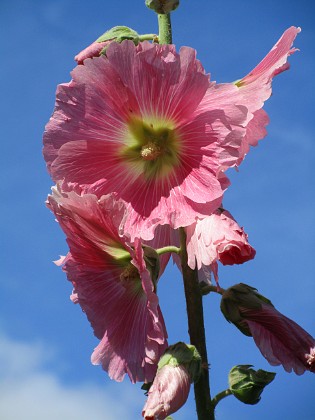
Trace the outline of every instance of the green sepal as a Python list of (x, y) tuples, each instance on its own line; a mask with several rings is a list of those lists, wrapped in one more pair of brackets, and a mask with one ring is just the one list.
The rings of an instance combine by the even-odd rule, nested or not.
[(154, 289), (156, 290), (156, 286), (159, 274), (160, 268), (160, 263), (159, 256), (156, 251), (155, 249), (146, 245), (142, 245), (143, 250), (144, 254), (144, 260), (146, 264), (146, 267), (150, 273), (150, 275), (154, 285)]
[(262, 295), (258, 293), (256, 289), (248, 285), (243, 283), (239, 283), (225, 290), (222, 296), (220, 308), (224, 316), (228, 322), (232, 322), (243, 334), (248, 336), (252, 336), (249, 328), (241, 313), (240, 308), (246, 308), (255, 310), (259, 311), (261, 308), (263, 303), (273, 306), (271, 301)]
[(148, 383), (143, 383), (143, 386), (142, 384), (141, 389), (145, 391), (144, 395), (147, 396), (148, 394), (148, 392), (151, 387), (153, 383), (154, 382), (150, 382)]
[(126, 39), (131, 40), (137, 45), (139, 42), (139, 35), (137, 32), (130, 28), (125, 26), (115, 26), (107, 31), (96, 40), (96, 42), (102, 42), (114, 40), (119, 43)]
[(237, 399), (246, 404), (254, 405), (258, 403), (261, 399), (261, 395), (265, 387), (275, 379), (276, 373), (272, 372), (265, 371), (261, 369), (256, 371), (252, 369), (252, 365), (237, 365), (232, 368), (229, 373), (229, 388), (232, 393)]
[(201, 371), (201, 357), (195, 346), (181, 342), (175, 344), (168, 347), (158, 363), (158, 370), (159, 370), (166, 365), (170, 365), (174, 367), (181, 365), (185, 366), (189, 373), (192, 382), (196, 382), (199, 378)]

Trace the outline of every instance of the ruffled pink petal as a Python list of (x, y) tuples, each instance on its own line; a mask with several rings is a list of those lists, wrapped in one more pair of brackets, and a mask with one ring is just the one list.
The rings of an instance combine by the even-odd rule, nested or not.
[(193, 270), (196, 266), (199, 270), (204, 266), (211, 266), (214, 270), (216, 267), (215, 262), (218, 261), (225, 265), (240, 264), (254, 258), (256, 252), (247, 241), (247, 236), (243, 229), (239, 227), (237, 223), (229, 212), (219, 210), (202, 220), (198, 220), (194, 223), (186, 228), (187, 240), (188, 264)]
[[(92, 363), (102, 365), (112, 379), (121, 381), (127, 373), (132, 382), (141, 381), (151, 381), (155, 374), (159, 358), (167, 346), (167, 334), (163, 318), (150, 276), (144, 262), (141, 242), (136, 240), (133, 249), (126, 238), (121, 238), (118, 233), (120, 225), (124, 219), (125, 209), (123, 203), (115, 201), (112, 196), (105, 196), (100, 199), (90, 194), (80, 196), (73, 192), (63, 194), (57, 189), (53, 189), (53, 193), (48, 199), (48, 205), (54, 213), (67, 236), (70, 252), (64, 261), (63, 269), (75, 288), (70, 299), (75, 303), (79, 303), (89, 320), (96, 336), (101, 340), (92, 356)], [(133, 265), (137, 268), (139, 275), (138, 279), (133, 272), (129, 277), (128, 254)], [(120, 263), (119, 257), (127, 258), (127, 262)]]
[[(172, 245), (179, 247), (179, 243), (177, 239), (177, 235), (175, 234), (173, 229), (171, 229), (169, 225), (158, 225), (154, 233), (154, 238), (150, 241), (143, 242), (147, 245), (155, 249), (157, 249)], [(159, 256), (160, 266), (159, 278), (161, 277), (171, 257), (171, 253), (166, 253)]]
[(270, 97), (272, 90), (271, 86), (273, 77), (289, 68), (288, 57), (298, 49), (291, 48), (294, 40), (297, 35), (302, 29), (290, 26), (284, 33), (280, 39), (263, 60), (246, 76), (237, 82), (239, 98), (238, 103), (244, 106), (248, 109), (248, 116), (249, 122), (246, 127), (246, 134), (242, 142), (242, 146), (239, 150), (239, 157), (237, 165), (241, 165), (240, 164), (249, 150), (249, 146), (256, 146), (258, 141), (266, 136), (267, 133), (265, 127), (269, 121), (267, 114), (261, 109), (265, 101)]
[(185, 403), (188, 397), (190, 389), (190, 377), (187, 369), (182, 365), (174, 367), (166, 365), (159, 370), (149, 391), (147, 400), (142, 412), (142, 415), (145, 420), (164, 420), (166, 417), (180, 409)]
[(298, 49), (292, 48), (293, 42), (301, 29), (292, 26), (284, 32), (280, 39), (266, 56), (250, 73), (239, 81), (236, 83), (239, 87), (240, 99), (240, 104), (244, 105), (253, 113), (262, 107), (264, 102), (271, 96), (271, 83), (274, 76), (288, 69), (289, 65), (287, 62), (289, 56), (294, 53)]
[(241, 80), (241, 85), (247, 85), (258, 79), (262, 77), (266, 80), (270, 79), (274, 76), (287, 69), (288, 64), (286, 59), (298, 49), (294, 48), (291, 48), (296, 37), (299, 32), (301, 32), (301, 28), (292, 26), (285, 31), (279, 40), (274, 46), (271, 50), (261, 62), (246, 76)]
[(259, 310), (240, 308), (241, 314), (245, 318), (255, 342), (262, 354), (268, 361), (272, 365), (282, 365), (287, 372), (293, 371), (299, 375), (303, 374), (306, 370), (315, 371), (315, 364), (311, 362), (309, 357), (315, 346), (315, 340), (306, 331), (293, 321), (279, 312), (272, 305), (262, 304), (262, 308)]
[(254, 112), (253, 117), (248, 124), (246, 130), (246, 134), (242, 142), (241, 146), (239, 150), (239, 158), (237, 162), (238, 167), (249, 151), (251, 146), (257, 146), (259, 140), (263, 139), (267, 135), (267, 131), (265, 127), (269, 124), (269, 118), (266, 112), (262, 109), (261, 109)]

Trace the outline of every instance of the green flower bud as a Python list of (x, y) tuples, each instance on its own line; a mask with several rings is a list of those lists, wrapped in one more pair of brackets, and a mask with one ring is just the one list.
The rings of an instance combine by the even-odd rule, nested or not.
[(101, 42), (110, 41), (114, 40), (119, 43), (126, 39), (131, 40), (137, 45), (139, 41), (139, 36), (137, 32), (130, 28), (125, 26), (115, 26), (107, 31), (96, 40), (96, 42)]
[(244, 308), (260, 311), (263, 303), (267, 303), (271, 306), (273, 306), (270, 300), (259, 294), (256, 289), (250, 286), (243, 283), (239, 283), (225, 290), (222, 296), (220, 307), (223, 314), (228, 322), (232, 322), (242, 333), (248, 336), (252, 336), (252, 335), (242, 312)]
[(146, 0), (145, 3), (148, 8), (154, 10), (156, 13), (161, 14), (167, 14), (175, 10), (179, 5), (179, 0)]
[(260, 401), (262, 392), (263, 392), (265, 386), (272, 382), (275, 377), (276, 373), (264, 371), (265, 370), (257, 370), (251, 369), (252, 365), (237, 365), (232, 368), (229, 373), (229, 388), (232, 393), (237, 399), (246, 404), (252, 405), (256, 404)]
[(115, 41), (119, 43), (126, 39), (131, 40), (137, 45), (140, 40), (139, 36), (136, 31), (124, 26), (116, 26), (107, 31), (102, 35), (95, 41), (83, 50), (78, 53), (75, 58), (78, 64), (83, 64), (84, 60), (88, 58), (98, 57), (101, 55), (105, 55), (107, 49), (111, 42)]

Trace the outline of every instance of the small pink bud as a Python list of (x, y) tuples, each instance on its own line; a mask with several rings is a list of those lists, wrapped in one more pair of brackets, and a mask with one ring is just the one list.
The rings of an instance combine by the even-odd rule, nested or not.
[(90, 58), (97, 57), (105, 54), (106, 50), (110, 43), (114, 41), (120, 43), (124, 40), (127, 39), (131, 40), (137, 45), (139, 41), (139, 36), (137, 32), (130, 28), (125, 26), (115, 26), (106, 32), (90, 45), (79, 53), (74, 57), (78, 64), (83, 64), (84, 59)]
[(145, 420), (164, 420), (166, 417), (180, 409), (185, 403), (188, 397), (191, 383), (199, 378), (201, 366), (201, 359), (199, 354), (194, 346), (180, 342), (167, 349), (158, 364), (158, 370), (153, 383), (148, 393), (148, 399), (143, 409), (142, 414)]
[(190, 389), (190, 377), (187, 369), (183, 366), (176, 366), (166, 365), (158, 371), (152, 386), (149, 392), (147, 401), (142, 412), (142, 416), (147, 420), (163, 420), (170, 414), (175, 412), (184, 405), (188, 397)]
[(88, 58), (98, 57), (103, 49), (112, 41), (108, 41), (98, 42), (94, 41), (94, 42), (79, 53), (74, 57), (75, 61), (79, 64), (83, 64), (83, 61)]

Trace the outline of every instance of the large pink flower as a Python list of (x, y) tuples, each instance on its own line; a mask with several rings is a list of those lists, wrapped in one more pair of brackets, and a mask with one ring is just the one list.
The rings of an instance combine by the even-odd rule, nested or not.
[[(112, 43), (104, 56), (85, 60), (83, 66), (76, 67), (72, 73), (73, 81), (58, 87), (55, 111), (44, 133), (44, 153), (48, 168), (54, 180), (64, 180), (63, 189), (75, 188), (84, 193), (95, 193), (98, 197), (108, 193), (114, 193), (128, 203), (128, 214), (125, 227), (132, 239), (139, 234), (144, 239), (152, 239), (155, 226), (159, 224), (169, 224), (174, 228), (192, 223), (197, 215), (201, 217), (214, 211), (221, 203), (223, 192), (228, 183), (220, 170), (235, 164), (245, 130), (242, 124), (246, 122), (247, 112), (228, 100), (229, 92), (239, 90), (233, 83), (224, 87), (223, 91), (214, 83), (210, 83), (192, 48), (184, 47), (177, 53), (174, 46), (141, 43), (137, 47), (130, 41), (125, 41), (120, 44)], [(203, 99), (206, 93), (212, 94), (213, 104), (207, 107), (203, 106)], [(223, 95), (225, 99), (223, 106), (220, 99)]]
[(228, 321), (234, 323), (245, 335), (252, 336), (255, 342), (262, 354), (268, 361), (272, 365), (282, 365), (287, 372), (293, 371), (300, 376), (307, 370), (315, 373), (315, 339), (296, 323), (279, 312), (275, 308), (269, 300), (260, 294), (253, 288), (245, 284), (240, 283), (227, 289), (223, 294), (221, 304), (221, 310)]
[(292, 53), (291, 45), (299, 29), (290, 28), (279, 42), (275, 54), (271, 52), (254, 71), (237, 83), (219, 84), (210, 81), (196, 57), (195, 50), (184, 46), (177, 54), (174, 45), (158, 45), (145, 42), (135, 46), (132, 41), (124, 41), (120, 44), (114, 42), (109, 45), (105, 56), (85, 60), (83, 66), (76, 67), (72, 73), (72, 82), (58, 86), (55, 111), (44, 133), (44, 153), (48, 169), (55, 181), (63, 181), (63, 190), (73, 188), (84, 193), (92, 193), (100, 197), (105, 194), (114, 193), (128, 203), (125, 227), (132, 240), (138, 236), (146, 240), (152, 239), (156, 225), (168, 224), (174, 229), (192, 224), (197, 217), (202, 218), (212, 213), (221, 203), (223, 194), (229, 183), (223, 172), (228, 168), (240, 163), (251, 145), (255, 145), (260, 137), (265, 136), (266, 114), (261, 109), (264, 101), (270, 96), (272, 76), (284, 69), (288, 55)]
[(217, 271), (217, 261), (219, 261), (224, 265), (241, 264), (255, 257), (256, 251), (252, 248), (247, 239), (247, 235), (228, 211), (219, 209), (211, 215), (201, 220), (198, 220), (194, 223), (186, 228), (187, 240), (188, 265), (193, 269), (197, 266), (199, 271), (205, 266), (210, 267), (214, 273), (216, 280), (218, 280)]
[[(53, 189), (52, 195), (48, 197), (48, 206), (54, 213), (67, 236), (70, 252), (63, 260), (63, 269), (75, 288), (71, 298), (75, 303), (79, 303), (89, 320), (96, 335), (101, 341), (94, 351), (92, 358), (93, 364), (101, 364), (111, 378), (120, 381), (128, 374), (132, 382), (141, 381), (152, 381), (156, 371), (158, 360), (167, 346), (167, 335), (157, 296), (155, 292), (158, 273), (150, 249), (143, 248), (138, 238), (131, 247), (127, 237), (120, 237), (118, 232), (125, 215), (125, 207), (123, 203), (115, 201), (112, 196), (104, 196), (99, 201), (95, 195), (87, 194), (81, 197), (74, 192), (66, 193)], [(150, 260), (150, 274), (145, 263), (146, 257)]]

